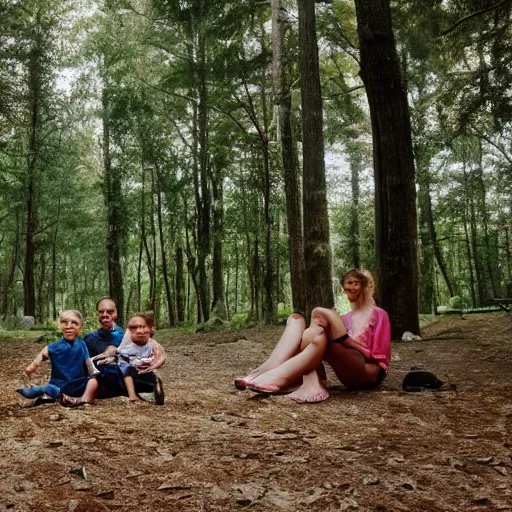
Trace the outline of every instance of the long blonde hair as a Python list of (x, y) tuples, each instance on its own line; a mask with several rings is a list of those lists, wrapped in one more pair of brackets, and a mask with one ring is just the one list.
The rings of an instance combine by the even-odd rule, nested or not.
[(361, 283), (362, 287), (362, 292), (357, 303), (356, 304), (355, 308), (359, 308), (368, 303), (375, 304), (374, 298), (375, 284), (374, 279), (371, 273), (367, 270), (363, 268), (351, 268), (344, 273), (342, 277), (342, 286), (348, 277), (354, 277), (358, 279)]
[(349, 333), (353, 339), (368, 328), (371, 315), (375, 304), (374, 297), (375, 286), (374, 279), (371, 273), (365, 269), (361, 268), (351, 268), (344, 273), (342, 279), (342, 285), (348, 277), (353, 277), (357, 279), (361, 282), (362, 291), (357, 303), (353, 304), (353, 311), (351, 321), (351, 328)]

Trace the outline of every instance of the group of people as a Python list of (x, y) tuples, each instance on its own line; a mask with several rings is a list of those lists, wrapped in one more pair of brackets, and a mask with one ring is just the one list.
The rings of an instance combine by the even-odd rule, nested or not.
[[(371, 389), (378, 387), (386, 376), (391, 354), (390, 343), (391, 328), (387, 313), (375, 305), (373, 276), (365, 269), (351, 269), (342, 276), (343, 288), (352, 307), (351, 311), (341, 317), (334, 310), (319, 307), (312, 310), (310, 326), (306, 328), (306, 318), (296, 312), (289, 317), (284, 333), (270, 355), (263, 364), (243, 377), (235, 378), (236, 389), (268, 394), (284, 394), (297, 402), (320, 402), (329, 398), (323, 361), (329, 363), (339, 380), (348, 388)], [(97, 304), (98, 320), (102, 326), (81, 339), (82, 315), (76, 310), (65, 310), (60, 317), (60, 327), (63, 337), (43, 349), (25, 371), (28, 376), (33, 375), (46, 359), (50, 359), (53, 369), (48, 385), (17, 389), (25, 398), (33, 398), (45, 394), (68, 408), (91, 402), (98, 396), (105, 397), (124, 394), (134, 401), (140, 400), (139, 393), (153, 389), (156, 404), (164, 404), (163, 384), (153, 371), (165, 364), (166, 357), (162, 346), (151, 338), (154, 331), (153, 319), (143, 314), (136, 314), (130, 319), (126, 333), (114, 323), (118, 313), (113, 299), (103, 298)]]
[(100, 328), (87, 334), (84, 339), (80, 338), (83, 325), (81, 312), (74, 310), (66, 310), (60, 315), (59, 326), (63, 337), (42, 349), (24, 371), (29, 378), (34, 375), (47, 359), (51, 364), (51, 376), (47, 385), (24, 387), (17, 390), (24, 398), (35, 399), (45, 396), (47, 400), (59, 401), (63, 406), (72, 407), (94, 402), (97, 397), (107, 397), (126, 395), (132, 402), (141, 400), (140, 393), (153, 392), (155, 403), (161, 406), (164, 402), (164, 393), (162, 380), (153, 372), (164, 364), (166, 360), (165, 351), (159, 343), (151, 338), (154, 332), (154, 323), (151, 315), (138, 313), (129, 320), (126, 332), (114, 323), (117, 318), (117, 310), (115, 302), (110, 298), (101, 298), (96, 306)]

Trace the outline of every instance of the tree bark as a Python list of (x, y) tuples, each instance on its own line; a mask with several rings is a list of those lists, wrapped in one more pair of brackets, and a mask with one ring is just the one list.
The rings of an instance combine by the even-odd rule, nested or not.
[(355, 0), (360, 47), (361, 77), (366, 88), (372, 124), (375, 190), (377, 283), (377, 299), (390, 316), (393, 339), (400, 338), (404, 331), (419, 332), (418, 302), (418, 281), (416, 196), (410, 120), (406, 92), (402, 82), (400, 66), (393, 33), (389, 0)]
[(57, 215), (57, 219), (53, 236), (52, 245), (52, 287), (51, 285), (52, 293), (52, 316), (55, 321), (57, 318), (57, 306), (56, 302), (57, 276), (57, 240), (59, 223), (60, 213), (61, 196), (59, 194), (58, 203)]
[[(465, 196), (465, 201), (463, 215), (463, 223), (464, 229), (466, 250), (467, 260), (469, 275), (469, 280), (471, 299), (471, 304), (472, 308), (475, 308), (477, 303), (475, 291), (475, 282), (471, 250), (471, 246), (469, 232), (468, 224), (469, 210), (469, 198), (467, 192)], [(464, 176), (466, 179), (465, 173), (464, 169)]]
[(196, 83), (197, 111), (196, 137), (197, 159), (198, 168), (196, 168), (194, 185), (195, 191), (197, 219), (197, 260), (199, 279), (199, 293), (198, 302), (202, 313), (203, 321), (207, 321), (209, 317), (208, 282), (206, 268), (206, 260), (210, 250), (210, 171), (208, 159), (208, 90), (207, 81), (205, 21), (202, 16), (203, 3), (199, 0), (196, 7), (197, 17), (194, 21), (194, 38), (197, 42), (196, 47), (196, 58), (193, 65)]
[(16, 228), (14, 245), (12, 248), (12, 253), (10, 269), (4, 290), (2, 300), (2, 317), (5, 322), (9, 312), (9, 303), (12, 292), (15, 277), (19, 259), (20, 247), (20, 240), (21, 236), (20, 231), (20, 219), (19, 212), (15, 211), (16, 223)]
[(430, 314), (433, 312), (435, 291), (434, 286), (434, 253), (429, 226), (429, 192), (424, 180), (420, 178), (422, 174), (428, 172), (427, 168), (422, 170), (420, 159), (417, 157), (419, 187), (418, 196), (419, 218), (420, 252), (420, 271), (421, 275), (419, 299), (419, 312), (425, 314)]
[(29, 55), (28, 74), (28, 80), (30, 104), (30, 131), (28, 153), (26, 185), (26, 197), (25, 201), (26, 213), (25, 236), (25, 260), (23, 281), (24, 299), (24, 315), (35, 316), (36, 305), (34, 268), (36, 251), (34, 238), (37, 228), (36, 186), (37, 180), (37, 173), (39, 162), (39, 136), (41, 107), (42, 53), (42, 44), (39, 26), (34, 43)]
[(176, 293), (176, 305), (177, 317), (178, 323), (183, 323), (185, 320), (185, 285), (183, 277), (184, 273), (184, 267), (183, 250), (180, 246), (176, 246)]
[[(152, 266), (150, 276), (150, 291), (148, 305), (148, 310), (153, 311), (155, 322), (156, 323), (158, 319), (157, 310), (158, 285), (157, 278), (157, 232), (155, 222), (155, 204), (153, 200), (150, 203), (150, 213), (149, 217), (150, 221), (151, 237), (152, 244), (151, 248), (153, 265)], [(156, 195), (156, 180), (154, 167), (151, 167), (151, 196), (153, 199)]]
[(226, 306), (226, 302), (224, 298), (224, 273), (222, 244), (224, 231), (223, 228), (224, 215), (223, 192), (223, 180), (221, 174), (222, 170), (214, 168), (211, 174), (212, 195), (213, 203), (212, 211), (213, 219), (213, 243), (212, 274), (212, 286), (213, 296), (211, 310), (215, 316), (224, 320), (227, 318)]
[(478, 143), (479, 157), (478, 166), (476, 172), (476, 184), (478, 191), (478, 195), (479, 217), (481, 218), (483, 227), (483, 237), (485, 253), (485, 262), (491, 287), (493, 297), (499, 297), (497, 282), (492, 262), (490, 238), (489, 233), (489, 215), (487, 207), (486, 193), (486, 189), (483, 177), (482, 146), (482, 139), (479, 138)]
[(332, 281), (332, 253), (329, 241), (329, 231), (324, 154), (322, 100), (319, 67), (314, 0), (298, 0), (299, 26), (299, 42), (303, 146), (303, 201), (304, 221), (304, 251), (306, 282), (306, 315), (308, 319), (312, 309), (317, 306), (332, 308), (334, 304)]
[(161, 261), (162, 269), (162, 274), (166, 296), (168, 319), (168, 323), (169, 327), (174, 327), (176, 323), (174, 308), (167, 266), (167, 255), (165, 247), (165, 243), (162, 216), (162, 188), (163, 178), (161, 169), (157, 166), (156, 170), (157, 178), (156, 190), (157, 196), (157, 215), (160, 244)]
[(123, 281), (121, 264), (122, 242), (122, 228), (123, 216), (121, 183), (122, 181), (121, 170), (112, 164), (110, 144), (110, 103), (106, 84), (102, 92), (102, 101), (103, 111), (102, 115), (103, 135), (104, 192), (105, 203), (107, 208), (107, 247), (109, 290), (109, 295), (117, 305), (118, 315), (117, 321), (121, 326), (124, 322), (124, 300)]
[(304, 247), (301, 204), (300, 200), (301, 196), (299, 177), (299, 167), (293, 131), (291, 108), (291, 91), (287, 81), (287, 75), (283, 63), (283, 22), (281, 14), (281, 0), (272, 0), (272, 9), (273, 89), (273, 98), (275, 109), (276, 132), (281, 144), (281, 148), (284, 176), (288, 233), (289, 262), (292, 299), (292, 304), (295, 311), (305, 312), (306, 305), (305, 288), (304, 282), (305, 278)]
[(359, 268), (361, 264), (360, 261), (360, 240), (359, 217), (359, 200), (360, 194), (359, 175), (362, 170), (362, 157), (360, 149), (355, 148), (350, 154), (351, 183), (352, 201), (350, 212), (350, 234), (349, 232), (352, 257), (352, 264), (354, 268)]

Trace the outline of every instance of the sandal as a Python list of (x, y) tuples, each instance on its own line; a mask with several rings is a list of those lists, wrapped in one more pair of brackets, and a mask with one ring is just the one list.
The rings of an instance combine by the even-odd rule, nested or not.
[(247, 388), (254, 392), (266, 394), (271, 395), (284, 394), (284, 391), (278, 386), (274, 384), (263, 385), (259, 385), (253, 382), (247, 382)]
[(234, 384), (237, 390), (242, 391), (244, 391), (249, 383), (250, 381), (245, 379), (244, 377), (239, 377), (234, 379)]

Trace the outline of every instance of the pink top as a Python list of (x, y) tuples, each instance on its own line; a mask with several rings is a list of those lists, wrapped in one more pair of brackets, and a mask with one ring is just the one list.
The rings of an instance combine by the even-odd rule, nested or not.
[(353, 310), (341, 317), (351, 338), (355, 340), (361, 347), (361, 351), (367, 359), (377, 362), (382, 369), (387, 369), (390, 360), (391, 352), (390, 337), (391, 339), (391, 328), (388, 315), (384, 310), (374, 305), (373, 310), (370, 316), (368, 327), (362, 333), (352, 336), (351, 331), (352, 324), (351, 319), (355, 310)]

